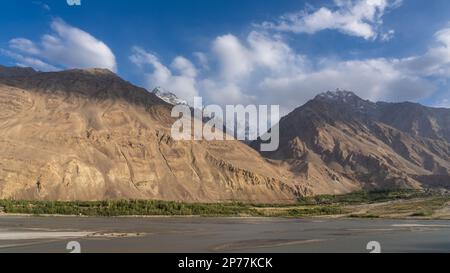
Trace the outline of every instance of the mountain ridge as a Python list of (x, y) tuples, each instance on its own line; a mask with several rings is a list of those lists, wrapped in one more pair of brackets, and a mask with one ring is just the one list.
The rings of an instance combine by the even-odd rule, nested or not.
[(50, 200), (154, 199), (195, 202), (242, 201), (248, 202), (277, 203), (295, 202), (299, 196), (325, 194), (340, 194), (365, 189), (448, 187), (447, 180), (450, 168), (450, 145), (447, 139), (447, 111), (425, 108), (408, 120), (401, 117), (418, 111), (407, 104), (402, 110), (388, 103), (372, 103), (349, 93), (319, 95), (280, 120), (280, 150), (270, 153), (260, 153), (238, 141), (174, 141), (170, 135), (170, 128), (174, 121), (170, 114), (172, 105), (151, 92), (131, 84), (110, 71), (102, 69), (78, 69), (56, 72), (40, 72), (24, 68), (0, 68), (0, 139), (0, 198)]
[[(408, 187), (419, 188), (433, 183), (435, 174), (446, 177), (450, 183), (450, 145), (446, 136), (447, 122), (450, 117), (450, 109), (437, 109), (411, 103), (395, 103), (371, 102), (360, 98), (353, 93), (344, 91), (322, 93), (280, 120), (281, 144), (278, 151), (263, 154), (267, 157), (286, 162), (295, 170), (306, 175), (305, 164), (310, 168), (327, 169), (321, 173), (329, 172), (333, 178), (348, 179), (361, 183), (363, 188), (371, 189), (381, 187)], [(426, 125), (429, 120), (442, 113), (446, 114), (428, 131)], [(398, 111), (399, 105), (406, 106), (402, 111)], [(254, 148), (259, 143), (253, 143)], [(318, 179), (332, 179), (326, 177)], [(416, 127), (410, 126), (417, 123)], [(417, 108), (423, 110), (418, 112)], [(412, 114), (414, 118), (409, 119)]]
[(170, 116), (171, 106), (150, 92), (126, 82), (110, 71), (93, 69), (50, 72), (14, 73), (0, 78), (0, 105), (3, 110), (0, 114), (0, 199), (52, 200), (156, 199), (195, 202), (240, 201), (265, 202), (293, 202), (299, 196), (311, 192), (300, 183), (286, 178), (285, 171), (270, 164), (255, 151), (238, 141), (214, 142), (174, 141), (169, 132), (175, 119)]

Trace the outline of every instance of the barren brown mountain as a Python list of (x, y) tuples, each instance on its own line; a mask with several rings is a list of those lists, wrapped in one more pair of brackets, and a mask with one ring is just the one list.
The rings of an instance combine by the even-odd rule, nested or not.
[[(43, 73), (27, 68), (0, 68), (0, 198), (58, 200), (149, 199), (208, 202), (236, 200), (258, 202), (293, 202), (299, 196), (317, 194), (338, 194), (366, 188), (441, 186), (449, 184), (450, 157), (449, 132), (449, 110), (428, 108), (413, 104), (398, 104), (371, 103), (345, 92), (323, 94), (281, 120), (281, 148), (276, 152), (262, 155), (239, 141), (200, 142), (172, 140), (169, 130), (174, 120), (170, 115), (171, 106), (154, 95), (123, 80), (109, 70), (93, 69)], [(422, 107), (423, 115), (410, 107)]]
[(28, 69), (0, 67), (0, 198), (29, 199), (86, 200), (117, 199), (127, 198), (196, 201), (219, 201), (238, 200), (260, 202), (291, 202), (299, 195), (307, 192), (301, 184), (285, 178), (283, 172), (267, 162), (254, 150), (238, 141), (206, 142), (174, 141), (170, 135), (170, 128), (174, 121), (170, 116), (171, 106), (145, 90), (134, 86), (107, 70), (96, 69), (67, 71), (51, 73), (41, 73)]
[(307, 179), (307, 186), (313, 186), (317, 181), (330, 180), (337, 184), (352, 182), (366, 189), (395, 188), (418, 188), (429, 187), (450, 188), (450, 146), (449, 141), (450, 109), (436, 109), (412, 103), (375, 103), (361, 99), (352, 92), (338, 91), (322, 94), (291, 113), (280, 121), (281, 145), (278, 151), (264, 154), (265, 156), (289, 165), (292, 172)]

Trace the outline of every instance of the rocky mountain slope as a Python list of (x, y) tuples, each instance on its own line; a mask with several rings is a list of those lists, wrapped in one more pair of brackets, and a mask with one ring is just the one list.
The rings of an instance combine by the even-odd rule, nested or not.
[(59, 200), (92, 200), (129, 198), (191, 201), (224, 201), (235, 200), (259, 202), (289, 202), (308, 191), (300, 183), (288, 178), (287, 172), (269, 163), (254, 150), (238, 141), (208, 142), (174, 141), (170, 135), (170, 128), (174, 121), (170, 116), (171, 106), (146, 90), (134, 86), (107, 70), (96, 69), (43, 73), (27, 69), (1, 67), (0, 72), (0, 180), (0, 198)]
[(281, 143), (278, 151), (262, 155), (240, 141), (174, 141), (169, 134), (174, 120), (170, 115), (172, 101), (164, 101), (160, 90), (151, 92), (128, 83), (110, 71), (101, 69), (70, 70), (59, 72), (41, 73), (28, 68), (9, 68), (0, 66), (0, 175), (0, 199), (66, 200), (153, 199), (197, 202), (244, 201), (271, 203), (295, 201), (298, 196), (321, 194), (340, 194), (362, 189), (405, 187), (448, 187), (450, 179), (449, 110), (431, 108), (409, 103), (395, 104), (364, 101), (351, 92), (333, 92), (321, 94), (280, 121)]
[[(292, 171), (298, 175), (307, 178), (307, 185), (313, 188), (316, 181), (331, 180), (338, 184), (351, 182), (359, 184), (363, 188), (372, 189), (402, 187), (418, 188), (432, 186), (450, 188), (450, 146), (448, 137), (450, 109), (435, 109), (412, 103), (375, 103), (361, 99), (352, 92), (338, 91), (320, 94), (314, 99), (294, 111), (280, 121), (281, 143), (278, 151), (265, 154), (265, 156), (289, 165)], [(258, 142), (252, 145), (258, 146)]]

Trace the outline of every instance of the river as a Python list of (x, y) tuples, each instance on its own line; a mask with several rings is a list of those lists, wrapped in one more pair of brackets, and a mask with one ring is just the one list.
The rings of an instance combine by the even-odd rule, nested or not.
[(379, 243), (382, 252), (450, 252), (450, 221), (391, 220), (383, 219), (334, 219), (322, 218), (300, 219), (266, 218), (188, 218), (179, 217), (116, 218), (51, 217), (0, 216), (0, 253), (47, 253), (70, 252), (66, 249), (68, 243), (74, 241), (79, 244), (81, 252), (95, 252), (182, 253), (217, 253), (228, 252), (277, 253), (368, 252), (367, 244), (373, 241)]

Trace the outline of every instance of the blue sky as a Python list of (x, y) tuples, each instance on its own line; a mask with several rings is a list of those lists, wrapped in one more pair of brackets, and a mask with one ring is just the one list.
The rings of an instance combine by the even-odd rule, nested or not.
[(161, 86), (188, 100), (200, 94), (208, 103), (280, 104), (285, 113), (321, 92), (338, 88), (349, 89), (367, 99), (395, 101), (412, 100), (435, 106), (450, 106), (449, 85), (446, 80), (450, 75), (450, 3), (446, 0), (332, 0), (326, 1), (262, 0), (195, 0), (133, 1), (81, 0), (81, 6), (69, 6), (65, 0), (23, 0), (3, 1), (0, 13), (0, 64), (30, 66), (40, 70), (56, 70), (80, 67), (104, 67), (115, 71), (127, 80), (150, 89)]

